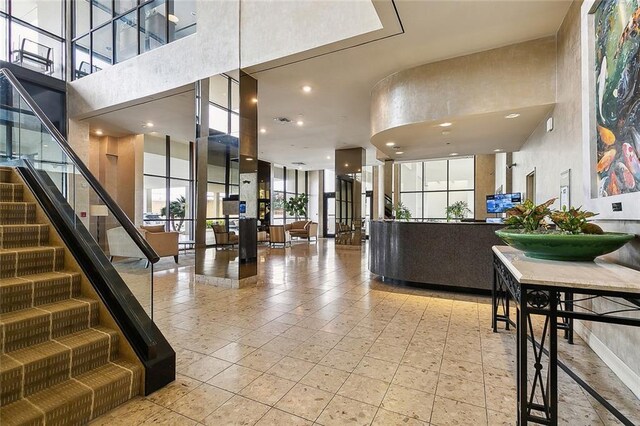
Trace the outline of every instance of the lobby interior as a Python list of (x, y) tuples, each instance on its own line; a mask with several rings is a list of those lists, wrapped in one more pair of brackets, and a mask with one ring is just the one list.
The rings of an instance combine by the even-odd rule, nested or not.
[[(640, 126), (634, 127), (640, 4), (613, 0), (477, 1), (350, 0), (346, 1), (46, 0), (0, 0), (0, 32), (7, 36), (0, 49), (0, 226), (1, 424), (190, 425), (494, 425), (537, 424), (589, 425), (640, 424), (640, 178)], [(515, 205), (554, 199), (551, 209), (574, 206), (598, 213), (592, 221), (607, 232), (628, 233), (630, 242), (594, 262), (565, 262), (527, 257), (495, 234), (506, 226), (507, 212), (492, 205), (504, 199)], [(603, 61), (598, 39), (604, 32), (611, 38)], [(52, 248), (52, 260), (34, 253)]]

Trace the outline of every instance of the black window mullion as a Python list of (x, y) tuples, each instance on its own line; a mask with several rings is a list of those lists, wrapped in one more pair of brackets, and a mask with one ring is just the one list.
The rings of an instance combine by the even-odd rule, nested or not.
[(165, 161), (165, 197), (166, 225), (165, 229), (169, 230), (170, 216), (170, 178), (171, 174), (170, 165), (170, 154), (171, 156), (170, 147), (170, 136), (165, 134), (165, 150), (166, 154)]

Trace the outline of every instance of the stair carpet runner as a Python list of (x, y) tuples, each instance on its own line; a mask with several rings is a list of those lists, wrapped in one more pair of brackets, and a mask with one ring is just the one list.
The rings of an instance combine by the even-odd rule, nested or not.
[(50, 225), (36, 223), (36, 203), (23, 202), (24, 185), (11, 182), (13, 169), (0, 167), (0, 425), (66, 425), (85, 424), (109, 410), (135, 396), (140, 392), (141, 367), (118, 357), (119, 333), (99, 325), (99, 302), (81, 295), (81, 273), (64, 270), (65, 247), (49, 245)]

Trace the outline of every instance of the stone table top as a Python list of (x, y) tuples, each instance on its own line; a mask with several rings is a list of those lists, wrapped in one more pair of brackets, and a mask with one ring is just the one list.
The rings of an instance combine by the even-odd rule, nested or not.
[(615, 292), (637, 293), (640, 298), (640, 272), (630, 268), (609, 261), (601, 257), (592, 262), (558, 261), (529, 258), (521, 251), (508, 246), (493, 246), (493, 252), (498, 256), (520, 284), (533, 284), (552, 287), (568, 287), (578, 289), (588, 289)]

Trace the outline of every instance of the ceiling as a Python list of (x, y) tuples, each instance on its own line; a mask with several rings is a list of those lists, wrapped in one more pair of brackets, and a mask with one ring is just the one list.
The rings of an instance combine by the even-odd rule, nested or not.
[[(259, 140), (260, 158), (285, 165), (301, 160), (310, 169), (333, 168), (333, 151), (338, 148), (363, 147), (367, 149), (367, 163), (374, 164), (377, 150), (370, 144), (370, 90), (379, 80), (395, 72), (419, 65), (556, 34), (571, 1), (525, 1), (428, 1), (396, 0), (395, 5), (405, 33), (285, 65), (273, 68), (268, 64), (250, 68), (249, 72), (259, 81), (259, 127), (265, 129)], [(485, 132), (499, 120), (491, 116), (471, 117), (464, 121), (469, 137), (459, 139), (459, 151), (471, 154), (487, 144), (473, 138), (474, 131), (503, 141), (502, 146), (518, 149), (549, 110), (531, 110), (532, 115), (505, 126), (497, 126), (492, 134)], [(421, 133), (428, 130), (428, 126), (414, 128), (415, 134), (405, 136), (416, 144), (415, 149), (407, 150), (405, 157), (442, 156), (442, 152), (418, 146), (429, 139)], [(380, 17), (387, 32), (390, 26), (398, 27), (397, 16), (387, 14)], [(281, 125), (273, 121), (274, 117), (289, 117), (294, 124)], [(311, 93), (302, 93), (302, 85), (311, 85)], [(331, 46), (335, 51), (346, 45), (339, 43)], [(299, 119), (305, 122), (301, 127), (294, 123)], [(374, 31), (369, 38), (377, 38)], [(499, 134), (502, 128), (508, 133)]]
[[(265, 131), (259, 134), (259, 159), (287, 166), (295, 162), (305, 162), (304, 169), (334, 169), (334, 149), (363, 146), (367, 151), (367, 164), (376, 163), (376, 149), (370, 142), (370, 91), (377, 82), (390, 74), (419, 65), (552, 35), (556, 33), (570, 5), (570, 0), (455, 1), (373, 0), (384, 29), (264, 64), (251, 67), (245, 70), (258, 80), (259, 94), (259, 127)], [(150, 132), (144, 125), (148, 120), (154, 123), (153, 131), (183, 139), (193, 140), (195, 107), (193, 86), (188, 86), (155, 97), (143, 103), (114, 111), (89, 119), (92, 131), (99, 128), (114, 136)], [(494, 149), (518, 150), (552, 106), (540, 106), (523, 111), (517, 120), (505, 120), (501, 112), (456, 119), (455, 153), (470, 154), (490, 152)], [(429, 123), (406, 127), (393, 137), (406, 147), (403, 160), (443, 157), (451, 152), (433, 147), (432, 140), (442, 130)], [(281, 124), (273, 120), (277, 117), (288, 117), (293, 123)], [(302, 91), (304, 84), (312, 87), (310, 94)]]

